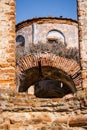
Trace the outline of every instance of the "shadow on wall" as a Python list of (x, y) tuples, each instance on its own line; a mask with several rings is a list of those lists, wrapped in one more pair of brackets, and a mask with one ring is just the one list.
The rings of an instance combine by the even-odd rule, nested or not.
[(33, 86), (34, 88), (34, 94), (36, 97), (43, 98), (61, 98), (67, 94), (73, 93), (72, 92), (68, 86), (61, 82), (55, 80), (45, 79), (47, 80), (42, 80), (38, 82)]
[(43, 79), (45, 80), (41, 80), (37, 82), (33, 85), (30, 86), (27, 91), (29, 93), (27, 94), (33, 95), (40, 98), (61, 98), (68, 94), (69, 94), (73, 93), (71, 89), (65, 84), (59, 81), (48, 79)]
[(43, 98), (60, 98), (66, 95), (67, 94), (74, 93), (76, 92), (76, 88), (72, 78), (66, 73), (61, 70), (59, 70), (59, 69), (48, 66), (49, 67), (46, 66), (42, 67), (41, 72), (40, 72), (38, 67), (32, 68), (28, 70), (26, 70), (25, 75), (22, 75), (19, 87), (19, 92), (27, 92), (27, 90), (29, 94), (32, 94), (36, 96), (36, 97)]

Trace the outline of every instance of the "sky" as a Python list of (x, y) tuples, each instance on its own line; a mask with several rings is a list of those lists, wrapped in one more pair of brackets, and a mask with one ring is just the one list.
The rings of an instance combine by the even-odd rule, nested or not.
[(47, 16), (56, 17), (63, 16), (63, 18), (71, 18), (75, 20), (77, 20), (77, 9), (76, 0), (16, 0), (16, 23), (18, 23), (22, 21), (36, 17), (49, 17)]

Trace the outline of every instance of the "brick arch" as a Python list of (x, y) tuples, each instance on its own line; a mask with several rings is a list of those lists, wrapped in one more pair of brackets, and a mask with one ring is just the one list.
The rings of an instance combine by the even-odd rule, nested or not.
[[(48, 54), (41, 54), (40, 61), (41, 59), (41, 65), (43, 66), (47, 66), (57, 68), (61, 70), (67, 74), (71, 77), (74, 83), (76, 88), (77, 88), (77, 90), (81, 88), (81, 70), (79, 65), (76, 61), (61, 57), (57, 56), (47, 53)], [(17, 70), (16, 68), (17, 72), (17, 75), (20, 77), (25, 71), (35, 67), (38, 66), (38, 59), (36, 55), (27, 55), (25, 56), (19, 60), (19, 62), (17, 64)]]

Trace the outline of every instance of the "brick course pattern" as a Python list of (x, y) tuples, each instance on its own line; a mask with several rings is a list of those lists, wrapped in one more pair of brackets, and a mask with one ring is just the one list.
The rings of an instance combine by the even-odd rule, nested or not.
[[(76, 96), (74, 98), (68, 96), (68, 99), (65, 98), (61, 99), (56, 98), (54, 99), (44, 99), (36, 98), (24, 93), (17, 94), (13, 97), (10, 97), (6, 98), (6, 96), (0, 96), (0, 130), (87, 130), (87, 114), (84, 113), (87, 113), (87, 100), (83, 98), (85, 97), (82, 95), (86, 95), (87, 93), (85, 90), (83, 93), (78, 92)], [(78, 97), (80, 99), (80, 103), (78, 99)]]
[(15, 81), (14, 83), (15, 79), (15, 44), (14, 46), (15, 38), (15, 0), (0, 0), (0, 89), (1, 89), (14, 90), (15, 88)]
[(79, 42), (80, 46), (79, 44), (80, 48), (80, 58), (82, 69), (82, 77), (83, 85), (82, 83), (83, 88), (87, 88), (87, 1), (85, 0), (78, 0), (78, 14), (79, 28)]
[[(73, 80), (77, 89), (77, 90), (81, 88), (82, 87), (81, 84), (81, 76), (80, 67), (78, 63), (76, 61), (61, 57), (53, 55), (53, 56), (52, 58), (52, 54), (46, 53), (47, 54), (42, 54), (40, 58), (41, 62), (41, 65), (44, 66), (54, 67), (60, 69), (65, 72), (72, 77)], [(19, 60), (17, 67), (17, 75), (20, 77), (21, 74), (27, 70), (31, 68), (39, 66), (38, 65), (38, 60), (37, 56), (33, 55), (28, 55), (24, 57)]]

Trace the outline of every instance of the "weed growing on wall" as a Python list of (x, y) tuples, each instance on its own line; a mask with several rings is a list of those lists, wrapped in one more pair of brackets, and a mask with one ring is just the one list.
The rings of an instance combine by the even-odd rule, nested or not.
[(54, 41), (47, 41), (46, 43), (42, 43), (40, 42), (37, 44), (30, 44), (30, 46), (28, 50), (26, 51), (28, 52), (24, 52), (24, 48), (20, 46), (18, 46), (16, 50), (17, 50), (16, 53), (16, 57), (17, 61), (22, 57), (25, 55), (32, 54), (38, 55), (38, 56), (42, 53), (50, 53), (54, 54), (58, 56), (67, 58), (72, 59), (78, 62), (79, 64), (79, 52), (77, 48), (67, 48), (67, 45), (63, 44), (60, 42), (56, 40)]

